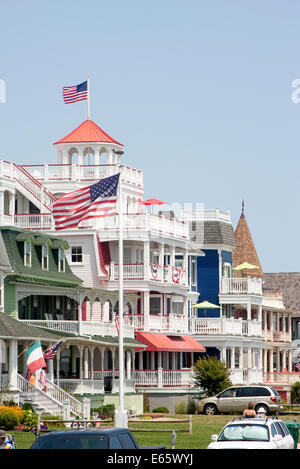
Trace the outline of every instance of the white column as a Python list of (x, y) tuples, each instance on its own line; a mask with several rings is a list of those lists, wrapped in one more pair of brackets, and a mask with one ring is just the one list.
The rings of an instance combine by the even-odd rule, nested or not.
[(145, 241), (144, 244), (144, 280), (149, 280), (150, 268), (150, 243), (149, 241)]
[(89, 352), (88, 347), (86, 347), (84, 348), (83, 357), (83, 375), (84, 379), (88, 379), (88, 358)]
[(262, 305), (258, 305), (258, 321), (262, 321)]
[(143, 370), (144, 366), (143, 368), (143, 352), (138, 352), (139, 366), (139, 370)]
[(235, 367), (235, 347), (231, 347), (231, 362), (230, 366), (233, 371)]
[(17, 385), (17, 347), (18, 343), (17, 340), (10, 340), (9, 343), (9, 363), (8, 370), (9, 388), (10, 390), (15, 389), (16, 389)]
[(251, 369), (252, 367), (252, 350), (249, 346), (248, 348), (248, 369)]
[(239, 349), (239, 369), (243, 369), (243, 349), (241, 346)]
[(130, 379), (131, 375), (131, 353), (128, 349), (126, 355), (126, 367), (127, 375), (127, 379)]
[(251, 319), (251, 303), (248, 303), (247, 306), (247, 320), (250, 321)]
[(150, 305), (150, 296), (149, 291), (145, 291), (144, 293), (143, 291), (143, 306), (144, 322), (144, 326), (145, 330), (148, 330), (149, 324)]

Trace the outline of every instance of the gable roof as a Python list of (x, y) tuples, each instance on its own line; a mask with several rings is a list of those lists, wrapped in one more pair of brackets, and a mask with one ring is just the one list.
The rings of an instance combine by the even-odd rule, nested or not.
[[(61, 247), (65, 249), (68, 247), (68, 243), (60, 238), (46, 234), (41, 233), (8, 226), (1, 226), (0, 231), (1, 235), (12, 270), (8, 275), (15, 278), (16, 281), (20, 282), (46, 284), (65, 286), (79, 286), (83, 281), (72, 272), (66, 259), (65, 260), (65, 272), (59, 272), (58, 267), (58, 253), (57, 249)], [(49, 243), (49, 270), (42, 269), (41, 262), (41, 247), (44, 241)], [(24, 266), (24, 241), (29, 240), (32, 242), (31, 258), (31, 266)]]
[[(235, 231), (235, 236), (237, 244), (236, 248), (233, 252), (233, 262), (234, 268), (241, 264), (245, 262), (258, 266), (258, 269), (246, 269), (242, 272), (245, 276), (258, 277), (263, 277), (263, 272), (256, 250), (249, 228), (243, 210)], [(240, 276), (240, 272), (235, 272), (235, 276)]]
[(89, 119), (87, 119), (71, 132), (66, 136), (54, 143), (54, 145), (64, 143), (111, 143), (119, 145), (123, 147), (123, 145), (111, 137), (99, 127), (96, 123)]

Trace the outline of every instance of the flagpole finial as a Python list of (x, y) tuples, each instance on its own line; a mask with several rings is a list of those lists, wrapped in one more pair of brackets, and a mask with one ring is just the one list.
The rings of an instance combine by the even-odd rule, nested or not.
[(242, 200), (242, 214), (244, 214), (244, 200)]

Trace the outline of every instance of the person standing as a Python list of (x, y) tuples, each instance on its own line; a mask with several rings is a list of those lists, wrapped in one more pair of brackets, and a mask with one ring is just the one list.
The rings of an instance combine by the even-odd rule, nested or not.
[(14, 449), (13, 444), (8, 441), (7, 434), (5, 430), (0, 429), (0, 449)]

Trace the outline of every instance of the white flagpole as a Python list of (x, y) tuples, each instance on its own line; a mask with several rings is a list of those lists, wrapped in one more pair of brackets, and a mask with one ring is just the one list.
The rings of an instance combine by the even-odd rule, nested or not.
[(119, 188), (119, 256), (119, 408), (116, 416), (115, 427), (126, 427), (128, 426), (125, 409), (124, 408), (124, 358), (123, 335), (123, 216), (122, 193), (122, 182), (121, 169), (120, 167)]
[(90, 77), (88, 74), (87, 87), (88, 103), (88, 119), (90, 119)]

